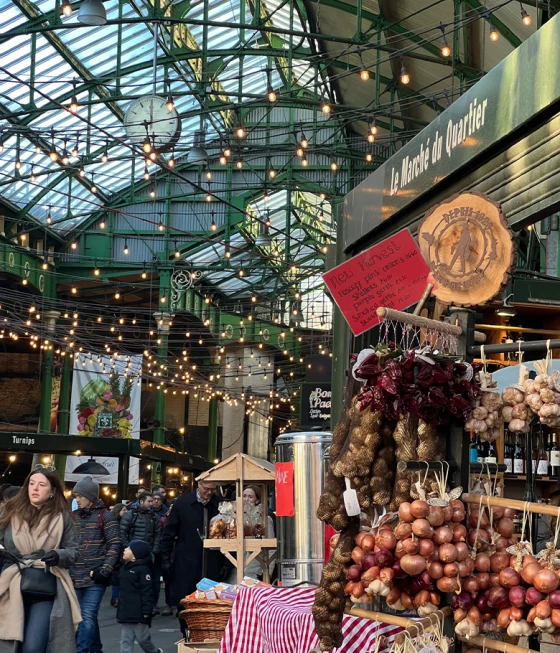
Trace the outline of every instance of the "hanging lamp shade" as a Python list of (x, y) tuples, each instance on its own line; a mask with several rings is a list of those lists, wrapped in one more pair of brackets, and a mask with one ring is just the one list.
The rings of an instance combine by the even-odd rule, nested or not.
[(84, 25), (95, 26), (105, 25), (107, 22), (107, 17), (106, 10), (101, 0), (85, 0), (80, 7), (78, 14), (78, 21)]
[(208, 153), (204, 147), (205, 143), (205, 130), (197, 130), (194, 134), (193, 146), (187, 156), (188, 163), (202, 165), (206, 164), (208, 160)]
[(260, 222), (259, 227), (259, 233), (256, 240), (256, 245), (260, 247), (268, 247), (272, 245), (272, 239), (269, 232), (269, 226), (265, 223)]
[(94, 458), (90, 458), (87, 462), (81, 464), (74, 469), (72, 473), (76, 474), (80, 474), (96, 476), (105, 475), (110, 475), (110, 472), (104, 466), (97, 462)]

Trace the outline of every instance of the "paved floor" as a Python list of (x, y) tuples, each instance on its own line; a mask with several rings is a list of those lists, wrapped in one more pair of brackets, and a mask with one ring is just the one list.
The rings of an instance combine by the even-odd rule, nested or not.
[[(99, 616), (99, 622), (102, 642), (105, 653), (118, 653), (120, 649), (120, 626), (116, 621), (116, 609), (110, 606), (110, 590), (106, 594)], [(157, 616), (152, 621), (151, 633), (153, 642), (157, 647), (161, 647), (165, 653), (176, 653), (177, 649), (176, 642), (182, 638), (180, 630), (178, 619), (174, 617), (167, 617)], [(141, 653), (140, 647), (136, 643), (135, 652)], [(159, 604), (163, 606), (163, 599)]]

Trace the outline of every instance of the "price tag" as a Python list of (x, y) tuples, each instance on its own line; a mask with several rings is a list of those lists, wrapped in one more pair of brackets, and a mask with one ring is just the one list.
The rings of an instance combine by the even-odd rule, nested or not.
[(346, 511), (349, 516), (358, 516), (361, 511), (358, 500), (356, 490), (351, 488), (350, 479), (345, 478), (346, 489), (343, 494), (343, 497)]

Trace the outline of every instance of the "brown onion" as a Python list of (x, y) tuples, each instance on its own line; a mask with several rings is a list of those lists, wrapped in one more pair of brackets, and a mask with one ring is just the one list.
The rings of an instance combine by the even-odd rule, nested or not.
[(491, 587), (501, 587), (499, 577), (499, 573), (492, 573), (490, 577), (491, 579)]
[(362, 538), (360, 546), (366, 554), (374, 551), (376, 543), (374, 536), (370, 534), (367, 534)]
[(525, 602), (526, 593), (525, 589), (519, 586), (516, 586), (511, 588), (508, 594), (508, 598), (511, 604), (516, 607), (520, 608), (524, 606)]
[(468, 618), (472, 621), (477, 625), (481, 625), (482, 620), (480, 611), (479, 610), (475, 605), (468, 610)]
[(509, 538), (513, 534), (514, 528), (514, 524), (512, 519), (508, 517), (502, 517), (498, 522), (496, 526), (497, 531), (501, 536), (505, 538)]
[(508, 592), (505, 588), (499, 587), (491, 587), (487, 594), (488, 602), (489, 607), (500, 610), (509, 607), (509, 603)]
[(381, 530), (377, 536), (376, 541), (377, 546), (381, 549), (386, 549), (391, 551), (396, 548), (397, 540), (395, 535), (392, 531), (388, 530)]
[(484, 529), (472, 530), (468, 531), (467, 540), (468, 545), (472, 548), (476, 545), (478, 550), (485, 551), (488, 547), (488, 537), (487, 533)]
[(497, 573), (508, 566), (510, 557), (508, 553), (502, 551), (493, 553), (490, 557), (490, 567), (492, 572)]
[(393, 587), (387, 597), (386, 596), (386, 601), (388, 605), (392, 605), (398, 601), (399, 601), (401, 594), (401, 590), (395, 587)]
[(436, 606), (440, 604), (441, 598), (439, 592), (430, 591), (430, 601), (428, 601)]
[(520, 574), (514, 569), (510, 567), (506, 567), (499, 572), (499, 579), (500, 585), (506, 588), (511, 588), (516, 586), (520, 584), (521, 580)]
[(459, 585), (457, 579), (444, 576), (437, 581), (437, 587), (441, 592), (448, 593), (454, 592), (459, 589)]
[(439, 553), (440, 561), (444, 563), (449, 563), (454, 562), (457, 558), (457, 550), (454, 544), (448, 543), (444, 543), (439, 548)]
[(465, 519), (466, 514), (464, 510), (458, 509), (454, 509), (453, 512), (452, 518), (452, 522), (457, 523), (463, 522)]
[(433, 541), (429, 539), (424, 538), (419, 540), (419, 549), (418, 551), (420, 555), (428, 559), (435, 550), (435, 546)]
[(505, 508), (504, 511), (503, 516), (506, 517), (511, 518), (513, 519), (515, 517), (516, 511), (514, 508)]
[(396, 545), (394, 553), (394, 556), (398, 559), (402, 558), (406, 553), (404, 550), (403, 545), (403, 541), (399, 540)]
[(452, 563), (448, 563), (444, 565), (443, 569), (444, 573), (445, 576), (450, 577), (456, 577), (459, 573), (458, 563), (453, 562)]
[(463, 581), (462, 586), (463, 590), (470, 593), (474, 598), (480, 589), (480, 585), (477, 576), (470, 576)]
[(489, 573), (487, 572), (482, 572), (477, 574), (477, 577), (480, 587), (481, 590), (485, 590), (489, 589), (491, 582), (491, 578)]
[(466, 618), (467, 614), (467, 611), (459, 608), (454, 611), (453, 616), (455, 623), (457, 623), (461, 621)]
[(404, 502), (399, 505), (398, 514), (399, 518), (404, 522), (410, 523), (414, 520), (414, 516), (412, 514), (410, 510), (411, 506), (410, 502)]
[(414, 500), (410, 505), (410, 511), (415, 518), (418, 519), (425, 518), (429, 514), (430, 508), (429, 504), (425, 501), (419, 500)]
[(523, 617), (523, 610), (517, 607), (513, 606), (512, 606), (510, 610), (510, 615), (512, 620), (518, 621), (522, 619)]
[(444, 512), (442, 508), (437, 506), (429, 506), (429, 512), (426, 518), (432, 527), (440, 527), (444, 522)]
[(548, 569), (544, 569), (535, 574), (533, 580), (533, 584), (536, 589), (541, 592), (547, 594), (557, 589), (560, 582), (560, 580), (554, 572)]
[(521, 572), (521, 576), (524, 582), (529, 585), (533, 585), (535, 575), (541, 571), (540, 565), (536, 562), (532, 562), (525, 566), (524, 566)]
[(346, 579), (350, 581), (359, 581), (362, 573), (362, 569), (360, 565), (351, 565), (347, 570), (346, 575)]
[(452, 520), (453, 514), (453, 507), (450, 505), (443, 507), (444, 520), (444, 524), (445, 522), (449, 522)]
[(356, 546), (352, 551), (352, 560), (354, 561), (356, 565), (361, 565), (366, 554), (365, 553), (359, 546)]
[[(457, 542), (455, 545), (457, 552), (457, 561), (462, 561), (467, 559), (469, 551), (467, 544), (464, 542)], [(473, 567), (474, 569), (474, 561), (472, 561)]]
[(361, 531), (355, 538), (355, 542), (357, 546), (361, 547), (362, 542), (364, 537), (369, 534), (370, 534), (369, 531)]
[(416, 519), (412, 524), (412, 530), (415, 535), (420, 538), (431, 538), (433, 534), (432, 528), (427, 520), (422, 518), (420, 519)]
[(492, 511), (494, 522), (495, 522), (500, 519), (504, 516), (504, 508), (502, 507), (494, 506), (496, 507), (492, 507)]
[(522, 566), (525, 567), (532, 563), (538, 563), (538, 561), (536, 557), (528, 555), (524, 555), (522, 561)]
[(344, 593), (347, 595), (351, 595), (354, 588), (358, 583), (354, 581), (350, 581), (348, 582), (347, 582), (344, 588)]
[(439, 562), (431, 562), (429, 564), (428, 571), (432, 579), (437, 580), (441, 578), (444, 574), (443, 569), (443, 565)]
[(560, 590), (555, 590), (549, 594), (548, 599), (550, 605), (552, 609), (560, 609)]
[(536, 617), (536, 607), (532, 607), (529, 612), (527, 616), (527, 621), (530, 623), (534, 622), (534, 620)]
[(405, 609), (411, 609), (415, 606), (413, 600), (408, 593), (404, 592), (401, 592), (400, 601), (402, 605)]
[(552, 624), (556, 626), (557, 628), (560, 627), (560, 609), (552, 609), (550, 618), (552, 622)]
[(436, 547), (433, 552), (429, 557), (430, 562), (438, 562), (440, 561), (439, 556), (439, 547)]
[(466, 542), (467, 531), (466, 527), (462, 524), (457, 524), (453, 526), (452, 535), (452, 541), (455, 543), (462, 542)]
[(412, 527), (410, 523), (402, 522), (395, 529), (394, 533), (398, 540), (404, 540), (408, 538), (412, 535)]
[(380, 576), (380, 569), (377, 565), (368, 569), (362, 574), (361, 579), (364, 582), (371, 582)]
[(414, 603), (415, 607), (420, 607), (425, 605), (429, 602), (430, 596), (428, 591), (424, 590), (423, 590), (414, 596)]
[(454, 563), (450, 563), (452, 564), (456, 564), (458, 567), (458, 572), (460, 577), (463, 578), (469, 577), (472, 571), (469, 565), (466, 561), (460, 561), (462, 562)]
[(511, 621), (511, 607), (500, 610), (497, 619), (497, 623), (500, 628), (505, 629), (508, 627)]
[(536, 610), (536, 616), (541, 619), (546, 619), (550, 617), (551, 611), (551, 607), (548, 600), (541, 601), (535, 606)]
[(422, 556), (418, 555), (414, 555), (406, 554), (400, 561), (402, 570), (406, 573), (412, 576), (416, 576), (423, 572), (426, 568), (426, 561)]
[(362, 583), (356, 583), (356, 585), (352, 591), (352, 596), (355, 598), (360, 598), (364, 595), (365, 591), (365, 590)]
[(483, 507), (481, 515), (479, 510), (472, 510), (469, 516), (469, 525), (473, 528), (481, 527), (483, 528), (489, 526), (489, 519), (485, 509)]
[(419, 541), (420, 540), (416, 539), (409, 538), (402, 541), (402, 547), (406, 554), (415, 554), (419, 552)]
[(391, 586), (394, 576), (394, 572), (392, 568), (384, 568), (382, 569), (381, 569), (379, 577), (382, 582), (386, 585)]
[[(509, 545), (509, 540), (504, 537), (500, 537), (496, 540), (495, 544), (496, 550), (499, 551), (505, 550)], [(511, 566), (511, 561), (510, 564)]]
[(433, 539), (436, 544), (442, 544), (451, 542), (453, 538), (453, 532), (451, 528), (447, 526), (441, 526), (435, 529), (433, 536)]
[(377, 565), (377, 563), (376, 558), (374, 554), (367, 554), (363, 560), (361, 566), (364, 571), (372, 567), (378, 566)]

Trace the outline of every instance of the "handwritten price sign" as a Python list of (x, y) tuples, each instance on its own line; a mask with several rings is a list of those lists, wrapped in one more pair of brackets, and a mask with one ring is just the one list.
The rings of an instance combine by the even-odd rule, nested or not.
[(406, 229), (366, 250), (357, 256), (334, 268), (322, 277), (355, 336), (362, 334), (375, 326), (380, 320), (376, 313), (377, 307), (386, 307), (401, 311), (418, 302), (422, 296), (428, 281), (430, 270), (410, 232)]
[(294, 497), (294, 462), (285, 462), (283, 463), (276, 463), (275, 468), (276, 517), (289, 517), (294, 516), (295, 512)]

